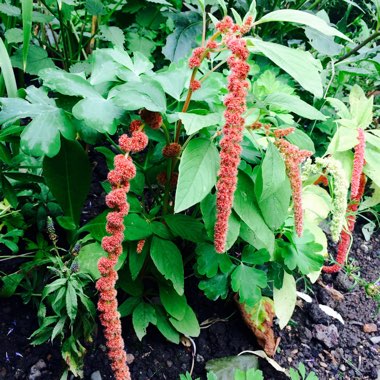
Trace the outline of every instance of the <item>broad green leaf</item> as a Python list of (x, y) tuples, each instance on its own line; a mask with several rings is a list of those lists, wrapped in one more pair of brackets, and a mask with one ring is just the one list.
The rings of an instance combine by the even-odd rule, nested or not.
[(46, 69), (51, 69), (55, 67), (53, 60), (49, 57), (47, 51), (41, 47), (34, 45), (30, 45), (28, 51), (25, 70), (24, 71), (23, 48), (17, 49), (13, 56), (12, 54), (11, 61), (13, 66), (22, 70), (29, 74), (34, 75), (38, 75), (41, 70)]
[(149, 242), (145, 242), (143, 249), (141, 253), (137, 253), (136, 251), (137, 243), (136, 245), (134, 244), (129, 246), (129, 267), (132, 279), (132, 280), (136, 280), (145, 262), (149, 252), (149, 246), (150, 248)]
[(164, 240), (155, 236), (154, 236), (152, 240), (150, 253), (152, 258), (153, 262), (158, 270), (165, 278), (173, 283), (174, 288), (179, 295), (184, 295), (184, 270), (182, 258), (181, 254), (176, 245), (170, 241)]
[(167, 312), (169, 314), (176, 319), (180, 320), (184, 318), (186, 310), (187, 304), (185, 295), (178, 295), (176, 291), (172, 287), (165, 284), (159, 284), (159, 289), (160, 299), (163, 306)]
[[(214, 237), (214, 230), (216, 219), (216, 194), (210, 194), (201, 201), (201, 207), (202, 217), (204, 222), (208, 237), (213, 241)], [(226, 243), (226, 252), (230, 249), (236, 241), (239, 235), (240, 229), (240, 220), (236, 215), (234, 211), (232, 211), (230, 217), (229, 216), (228, 229)]]
[(265, 249), (256, 250), (253, 246), (249, 245), (246, 245), (243, 250), (241, 259), (243, 263), (249, 264), (260, 265), (264, 264), (269, 261), (271, 257), (270, 256), (267, 250)]
[(21, 281), (23, 280), (24, 276), (24, 274), (18, 273), (13, 273), (13, 274), (2, 276), (0, 279), (0, 296), (3, 297), (10, 297), (13, 295)]
[(66, 299), (66, 306), (67, 314), (69, 317), (72, 323), (73, 323), (75, 319), (77, 314), (78, 306), (77, 295), (75, 289), (70, 281), (67, 282)]
[(317, 225), (321, 222), (326, 219), (328, 215), (332, 208), (332, 201), (330, 196), (327, 191), (319, 186), (313, 185), (309, 185), (303, 188), (302, 196), (302, 200), (304, 212), (304, 217), (310, 221), (316, 223)]
[(89, 15), (95, 16), (99, 16), (104, 14), (105, 12), (104, 6), (101, 0), (86, 0), (85, 3), (85, 8)]
[[(106, 257), (108, 253), (106, 253), (98, 242), (88, 244), (84, 245), (80, 250), (78, 255), (76, 259), (79, 265), (79, 269), (81, 273), (85, 273), (90, 275), (95, 281), (100, 277), (100, 273), (98, 269), (98, 262), (101, 257)], [(117, 264), (116, 265), (116, 270), (120, 269), (120, 268), (124, 262), (126, 256), (126, 252), (123, 252), (120, 256)]]
[(296, 302), (296, 283), (294, 277), (286, 272), (284, 272), (283, 284), (281, 289), (277, 289), (276, 287), (273, 287), (273, 296), (275, 313), (279, 320), (280, 329), (283, 329), (288, 323), (293, 314), (295, 308)]
[(31, 39), (32, 21), (33, 4), (33, 0), (21, 0), (22, 12), (23, 34), (23, 70), (26, 71), (26, 68), (29, 48)]
[(178, 101), (180, 101), (182, 92), (186, 86), (190, 81), (191, 71), (188, 66), (188, 62), (184, 59), (177, 63), (173, 63), (167, 68), (159, 72), (154, 76), (155, 80), (159, 82), (163, 88), (165, 92)]
[(199, 274), (204, 275), (209, 278), (213, 278), (217, 274), (219, 269), (223, 273), (227, 273), (231, 271), (234, 266), (232, 263), (230, 258), (225, 254), (220, 254), (216, 253), (214, 246), (210, 244), (206, 243), (200, 243), (197, 247), (195, 251), (197, 256), (197, 270)]
[(367, 98), (363, 90), (359, 85), (355, 84), (352, 88), (349, 96), (350, 108), (350, 112), (354, 121), (355, 119), (356, 128), (360, 128), (365, 129), (372, 123), (373, 115), (372, 108), (373, 110), (373, 96)]
[(99, 29), (100, 29), (100, 37), (106, 41), (110, 41), (113, 45), (121, 47), (123, 46), (125, 38), (123, 30), (115, 26), (113, 26), (101, 25)]
[(310, 53), (302, 50), (289, 48), (285, 46), (270, 42), (266, 42), (255, 38), (247, 38), (249, 50), (254, 53), (260, 52), (263, 54), (291, 76), (306, 90), (312, 93), (315, 97), (320, 98), (323, 96), (323, 92), (322, 81), (320, 73), (322, 69), (320, 61), (315, 59)]
[(128, 111), (136, 110), (144, 108), (150, 111), (164, 113), (166, 110), (166, 99), (164, 91), (160, 84), (152, 79), (144, 78), (143, 82), (130, 82), (114, 87), (111, 91), (109, 96), (114, 99), (116, 105)]
[(209, 279), (203, 280), (199, 282), (199, 287), (204, 293), (207, 298), (214, 301), (218, 299), (218, 298), (225, 299), (227, 298), (229, 290), (229, 273), (219, 273)]
[[(0, 38), (0, 67), (2, 76), (4, 79), (5, 86), (7, 91), (8, 98), (13, 98), (17, 97), (17, 86), (11, 62), (9, 57), (8, 52), (1, 37)], [(1, 12), (1, 7), (0, 10)]]
[(247, 266), (242, 263), (232, 272), (231, 279), (231, 286), (234, 292), (238, 292), (239, 296), (240, 302), (252, 306), (260, 300), (261, 294), (261, 288), (267, 287), (267, 277), (265, 272), (261, 270)]
[(169, 215), (165, 217), (165, 221), (172, 232), (174, 236), (178, 236), (183, 239), (195, 242), (199, 242), (204, 241), (205, 233), (203, 226), (201, 222), (195, 219), (190, 216), (181, 214), (175, 215)]
[(48, 69), (43, 71), (39, 74), (45, 85), (51, 89), (65, 95), (74, 96), (93, 98), (102, 98), (98, 93), (91, 85), (88, 81), (79, 75), (66, 72), (62, 70), (52, 69)]
[(128, 299), (121, 304), (118, 308), (119, 314), (120, 312), (121, 317), (125, 317), (131, 315), (136, 307), (142, 302), (142, 299), (139, 297), (129, 297)]
[(310, 120), (326, 120), (326, 116), (324, 115), (318, 110), (302, 100), (298, 96), (281, 93), (273, 93), (268, 95), (265, 99), (265, 101), (268, 105), (278, 107), (294, 113)]
[(185, 311), (184, 317), (180, 320), (178, 320), (174, 318), (169, 318), (170, 322), (174, 327), (177, 331), (185, 335), (186, 336), (194, 337), (198, 337), (200, 333), (200, 327), (196, 316), (194, 312), (190, 306), (186, 306)]
[(146, 334), (146, 329), (150, 323), (155, 324), (157, 323), (156, 311), (152, 305), (144, 302), (141, 302), (133, 311), (132, 318), (133, 326), (137, 336), (140, 341)]
[(268, 146), (267, 152), (258, 172), (254, 188), (259, 208), (267, 225), (273, 230), (275, 230), (281, 226), (287, 217), (291, 194), (291, 190), (289, 181), (286, 175), (286, 171), (284, 162), (280, 154), (271, 142)]
[(175, 24), (174, 31), (167, 37), (165, 46), (163, 47), (162, 52), (166, 59), (170, 60), (172, 62), (176, 62), (183, 58), (188, 56), (192, 48), (193, 48), (197, 45), (196, 41), (196, 37), (202, 34), (202, 21), (201, 17), (197, 12), (187, 11), (186, 12), (174, 13), (171, 16)]
[(234, 204), (233, 206), (235, 210), (244, 223), (242, 223), (240, 233), (243, 239), (254, 245), (258, 249), (265, 248), (272, 254), (274, 247), (274, 235), (263, 219), (258, 208), (254, 200), (254, 186), (252, 181), (246, 173), (239, 171), (238, 178), (237, 190), (235, 191)]
[(0, 3), (0, 13), (4, 14), (11, 17), (17, 17), (21, 15), (21, 9), (13, 5), (6, 3)]
[(306, 275), (312, 272), (319, 270), (323, 264), (324, 258), (318, 253), (321, 249), (321, 245), (315, 242), (313, 234), (305, 229), (302, 237), (298, 237), (295, 233), (287, 235), (287, 236), (290, 241), (289, 243), (281, 240), (277, 241), (276, 254), (282, 256), (286, 265), (289, 270), (299, 269), (301, 273)]
[(109, 211), (104, 211), (104, 212), (98, 215), (83, 226), (81, 228), (78, 233), (84, 232), (86, 231), (90, 233), (91, 237), (98, 241), (101, 241), (102, 239), (106, 234), (105, 225), (106, 227), (106, 216), (108, 212)]
[(160, 307), (156, 305), (155, 307), (157, 320), (156, 326), (157, 328), (166, 339), (173, 343), (178, 344), (180, 341), (180, 336), (179, 334), (170, 323), (168, 320), (168, 318)]
[[(4, 175), (0, 175), (0, 183), (2, 192), (4, 197), (9, 203), (13, 208), (17, 208), (18, 202), (17, 195), (12, 185), (9, 181)], [(3, 243), (6, 244), (5, 240)]]
[(75, 118), (82, 121), (89, 127), (93, 128), (102, 133), (108, 133), (112, 135), (116, 132), (118, 124), (118, 119), (122, 116), (123, 110), (113, 103), (112, 99), (105, 99), (97, 97), (93, 97), (91, 98), (86, 98), (80, 101), (73, 107), (72, 111)]
[(279, 21), (298, 23), (310, 27), (319, 31), (329, 36), (337, 36), (341, 38), (351, 42), (351, 39), (346, 36), (342, 33), (336, 29), (330, 26), (326, 21), (319, 17), (307, 12), (291, 9), (281, 9), (268, 13), (255, 23), (256, 25), (261, 24), (266, 22)]
[(221, 115), (218, 113), (209, 113), (205, 115), (193, 113), (187, 113), (179, 112), (178, 115), (183, 124), (187, 134), (190, 135), (195, 133), (204, 128), (212, 126), (220, 126), (221, 122)]
[(200, 138), (191, 140), (185, 149), (182, 155), (179, 167), (179, 175), (177, 188), (175, 198), (175, 214), (187, 209), (199, 202), (211, 191), (215, 184), (217, 179), (217, 173), (219, 165), (219, 157), (218, 152), (215, 146), (210, 140)]
[(148, 237), (152, 234), (152, 230), (151, 223), (141, 216), (137, 214), (129, 214), (124, 218), (125, 234), (125, 240), (139, 240), (144, 239)]
[(304, 132), (300, 129), (296, 128), (290, 135), (286, 136), (287, 140), (294, 145), (298, 146), (301, 149), (311, 151), (314, 155), (315, 151), (315, 147), (312, 139)]
[(64, 211), (65, 215), (71, 217), (78, 226), (82, 208), (90, 187), (91, 175), (91, 170), (88, 157), (81, 146), (77, 141), (70, 141), (62, 138), (61, 144), (61, 148), (58, 154), (54, 158), (45, 157), (43, 163), (43, 171), (46, 182), (50, 190)]
[(0, 124), (11, 124), (20, 119), (25, 118), (32, 118), (32, 120), (24, 129), (21, 135), (21, 148), (28, 154), (38, 156), (46, 155), (53, 158), (60, 150), (60, 132), (66, 139), (75, 139), (75, 130), (70, 120), (62, 109), (58, 108), (53, 99), (48, 98), (46, 91), (44, 89), (31, 86), (26, 89), (27, 96), (26, 100), (17, 98), (0, 98), (3, 107), (0, 113)]
[(348, 127), (339, 126), (331, 141), (325, 154), (326, 155), (333, 155), (334, 153), (341, 152), (351, 149), (358, 143), (357, 136), (358, 138), (358, 133), (357, 129), (347, 128)]
[(365, 156), (366, 164), (364, 167), (364, 173), (377, 185), (375, 186), (380, 186), (380, 171), (379, 167), (380, 157), (380, 151), (379, 146), (375, 146), (370, 143), (366, 143)]

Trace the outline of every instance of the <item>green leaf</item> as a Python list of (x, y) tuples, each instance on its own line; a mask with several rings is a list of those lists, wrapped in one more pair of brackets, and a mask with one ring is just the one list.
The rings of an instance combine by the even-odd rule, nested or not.
[(322, 33), (329, 36), (337, 36), (350, 42), (352, 42), (351, 39), (346, 36), (345, 35), (329, 25), (326, 21), (319, 17), (307, 12), (291, 9), (281, 9), (268, 13), (255, 23), (256, 25), (261, 24), (267, 22), (277, 21), (281, 21), (297, 23), (310, 27), (317, 30)]
[(277, 248), (276, 253), (283, 257), (285, 264), (289, 270), (294, 270), (297, 266), (302, 274), (307, 274), (320, 269), (323, 264), (324, 258), (323, 256), (314, 252), (319, 252), (321, 249), (321, 245), (315, 242), (313, 234), (305, 230), (302, 237), (299, 237), (294, 234), (287, 236), (290, 241), (290, 243), (282, 241), (277, 241)]
[(63, 216), (61, 215), (57, 217), (57, 221), (59, 225), (63, 228), (67, 230), (75, 230), (77, 226), (76, 225), (76, 224), (70, 216)]
[(219, 273), (212, 277), (212, 278), (200, 281), (198, 286), (204, 293), (206, 297), (213, 301), (217, 300), (218, 298), (225, 299), (227, 298), (229, 290), (229, 273)]
[(182, 258), (181, 254), (176, 245), (170, 241), (164, 240), (155, 236), (154, 236), (152, 240), (151, 247), (151, 257), (155, 265), (158, 270), (165, 278), (173, 283), (174, 288), (179, 295), (184, 295), (184, 270)]
[(296, 302), (296, 283), (294, 277), (286, 272), (284, 272), (283, 284), (281, 289), (273, 288), (273, 296), (275, 313), (279, 320), (279, 325), (282, 330), (286, 325), (287, 325), (291, 318), (293, 314), (295, 308)]
[(13, 273), (13, 274), (2, 276), (0, 279), (0, 296), (3, 297), (10, 297), (13, 295), (21, 281), (23, 280), (24, 276), (24, 274), (18, 273)]
[(139, 240), (144, 239), (152, 235), (152, 230), (151, 223), (144, 218), (137, 214), (128, 214), (124, 219), (124, 224), (126, 229), (125, 232), (125, 240)]
[(174, 318), (169, 318), (169, 319), (171, 323), (177, 331), (185, 335), (185, 336), (198, 337), (200, 333), (200, 327), (196, 316), (194, 312), (191, 307), (187, 305), (185, 309), (185, 313), (183, 318), (180, 320), (178, 320)]
[(274, 235), (273, 233), (266, 224), (262, 217), (254, 200), (254, 186), (252, 181), (246, 173), (240, 171), (238, 175), (238, 181), (237, 188), (235, 192), (234, 203), (233, 207), (244, 223), (241, 224), (240, 233), (243, 239), (253, 245), (258, 249), (265, 248), (272, 254), (274, 247)]
[(106, 211), (98, 215), (83, 226), (81, 228), (78, 233), (84, 232), (86, 231), (90, 233), (91, 237), (97, 240), (97, 241), (101, 241), (104, 236), (106, 236), (106, 232), (105, 228), (106, 222), (106, 216), (108, 212), (109, 211)]
[(252, 368), (256, 369), (258, 366), (258, 358), (253, 355), (240, 355), (238, 356), (233, 356), (215, 359), (211, 360), (206, 363), (206, 370), (215, 374), (218, 380), (230, 380), (234, 379), (234, 374), (237, 369), (241, 370), (246, 371)]
[(130, 82), (114, 87), (111, 91), (109, 97), (114, 99), (115, 104), (127, 111), (136, 110), (144, 108), (150, 111), (164, 113), (166, 110), (166, 99), (164, 91), (160, 84), (156, 81), (145, 77), (142, 82)]
[(27, 60), (28, 56), (29, 48), (31, 39), (32, 21), (33, 4), (33, 0), (21, 0), (22, 12), (23, 34), (23, 70), (26, 71)]
[(205, 233), (202, 223), (195, 219), (190, 216), (181, 214), (175, 215), (169, 215), (164, 218), (168, 226), (174, 235), (193, 242), (199, 242), (204, 241), (204, 237)]
[(27, 95), (26, 100), (17, 98), (0, 98), (3, 107), (0, 113), (0, 124), (8, 125), (20, 119), (29, 117), (33, 119), (24, 129), (21, 135), (21, 147), (27, 154), (39, 156), (46, 155), (52, 157), (56, 155), (60, 149), (60, 132), (66, 139), (75, 139), (75, 131), (73, 126), (63, 110), (58, 108), (53, 99), (48, 98), (46, 91), (44, 89), (31, 86), (26, 89)]
[(76, 96), (88, 98), (102, 98), (98, 93), (88, 81), (81, 76), (76, 74), (69, 73), (62, 70), (54, 69), (49, 69), (42, 71), (39, 75), (43, 81), (45, 86), (49, 87), (49, 88), (62, 94), (72, 96)]
[(78, 308), (77, 299), (77, 295), (75, 289), (70, 281), (67, 282), (66, 299), (66, 306), (67, 314), (69, 317), (72, 323), (73, 323), (76, 317)]
[[(367, 98), (363, 90), (359, 85), (355, 84), (352, 88), (349, 96), (350, 108), (350, 112), (355, 123), (355, 127), (365, 129), (372, 123), (373, 117), (373, 96)], [(342, 119), (338, 122), (342, 123)]]
[(210, 140), (199, 138), (191, 140), (185, 149), (182, 155), (179, 167), (179, 175), (177, 188), (175, 198), (175, 214), (185, 210), (199, 202), (209, 193), (216, 183), (219, 164), (219, 157), (218, 152), (215, 146)]
[[(8, 52), (1, 37), (0, 38), (0, 66), (2, 77), (3, 77), (8, 97), (13, 98), (17, 97), (17, 86), (10, 58), (9, 57)], [(1, 6), (6, 4), (0, 4)], [(0, 10), (1, 12), (1, 7)]]
[(310, 53), (302, 50), (289, 48), (285, 46), (270, 42), (266, 42), (255, 38), (248, 37), (246, 42), (249, 42), (248, 47), (251, 52), (256, 53), (259, 51), (290, 75), (306, 90), (310, 92), (315, 96), (319, 98), (323, 97), (323, 92), (322, 81), (320, 73), (322, 69), (320, 61), (315, 59)]
[(157, 321), (156, 327), (166, 339), (173, 343), (178, 344), (180, 341), (180, 336), (179, 334), (173, 327), (169, 322), (167, 317), (159, 306), (155, 306)]
[(310, 120), (327, 120), (326, 116), (318, 110), (302, 100), (297, 96), (284, 93), (270, 93), (265, 99), (265, 101), (268, 105), (278, 107), (294, 113)]
[(159, 289), (160, 299), (162, 304), (167, 312), (173, 317), (179, 320), (183, 319), (186, 311), (187, 303), (185, 295), (178, 295), (176, 291), (172, 287), (165, 284), (159, 284)]
[(297, 128), (290, 135), (286, 136), (287, 140), (294, 145), (298, 146), (301, 149), (307, 150), (312, 152), (313, 154), (315, 153), (315, 149), (313, 141), (306, 133), (301, 130)]
[(4, 14), (11, 17), (17, 17), (21, 15), (21, 9), (13, 5), (6, 3), (0, 3), (0, 13)]
[(85, 3), (85, 8), (89, 15), (95, 16), (99, 16), (104, 14), (105, 12), (104, 6), (101, 0), (86, 0)]
[[(214, 239), (214, 228), (216, 220), (216, 194), (210, 194), (201, 201), (201, 205), (202, 217), (204, 222), (208, 237), (212, 240)], [(228, 227), (227, 237), (226, 242), (226, 252), (230, 249), (236, 241), (239, 235), (240, 229), (240, 221), (233, 210), (229, 218)]]
[(286, 171), (284, 162), (280, 154), (271, 142), (258, 172), (254, 188), (259, 208), (267, 225), (273, 230), (275, 230), (281, 226), (287, 217), (291, 194), (291, 190), (289, 181), (286, 175)]
[(141, 341), (146, 334), (146, 329), (150, 323), (155, 324), (157, 323), (157, 319), (155, 310), (153, 306), (147, 303), (142, 302), (133, 310), (132, 320), (134, 329), (139, 340)]
[(73, 107), (72, 111), (75, 118), (84, 122), (87, 126), (93, 128), (102, 133), (114, 134), (116, 132), (118, 124), (118, 119), (122, 116), (123, 110), (113, 103), (112, 99), (106, 99), (95, 97), (87, 98), (80, 101)]
[(133, 245), (129, 247), (129, 267), (132, 279), (132, 280), (136, 280), (144, 264), (148, 254), (149, 250), (149, 243), (145, 242), (143, 249), (141, 253), (137, 253), (136, 250), (136, 246), (138, 245)]
[(26, 66), (24, 69), (23, 51), (23, 47), (16, 50), (15, 54), (11, 57), (11, 61), (13, 66), (22, 70), (29, 74), (34, 75), (38, 75), (41, 70), (55, 67), (54, 63), (52, 59), (48, 57), (46, 50), (41, 47), (34, 45), (30, 45), (27, 56), (26, 61)]
[(178, 115), (183, 124), (187, 134), (190, 135), (195, 133), (204, 128), (212, 126), (220, 126), (222, 121), (220, 113), (209, 113), (204, 115), (195, 113), (189, 113), (179, 112)]
[(163, 56), (172, 62), (176, 62), (183, 58), (188, 56), (191, 50), (197, 45), (196, 37), (202, 34), (202, 20), (199, 14), (191, 11), (174, 14), (174, 12), (171, 16), (175, 24), (174, 31), (167, 38), (166, 43), (162, 50)]
[(121, 317), (125, 317), (131, 315), (136, 307), (142, 302), (142, 299), (139, 297), (129, 297), (128, 299), (121, 304), (118, 308), (119, 314), (120, 312)]
[(18, 202), (17, 195), (13, 187), (6, 177), (4, 175), (0, 175), (0, 179), (1, 189), (5, 198), (13, 208), (17, 208)]
[(260, 300), (261, 294), (261, 288), (267, 287), (267, 277), (265, 272), (261, 270), (247, 266), (242, 263), (232, 272), (231, 279), (231, 286), (234, 292), (239, 292), (240, 302), (245, 303), (250, 306), (254, 306), (254, 304)]
[(231, 271), (234, 267), (232, 263), (230, 258), (225, 254), (220, 254), (216, 253), (214, 246), (210, 244), (206, 243), (202, 243), (197, 246), (196, 250), (197, 260), (197, 270), (199, 274), (204, 275), (210, 278), (214, 277), (218, 272), (219, 269), (222, 273), (227, 273)]
[(70, 141), (62, 138), (60, 153), (53, 158), (45, 157), (43, 163), (43, 171), (46, 182), (50, 190), (64, 211), (65, 215), (71, 217), (78, 226), (82, 208), (90, 187), (91, 175), (91, 169), (88, 157), (81, 146), (77, 141)]
[(266, 262), (270, 261), (270, 256), (267, 250), (265, 249), (255, 250), (252, 246), (248, 245), (244, 247), (242, 254), (242, 259), (241, 257), (242, 262), (249, 264), (260, 265), (265, 264)]
[(116, 46), (123, 47), (125, 38), (123, 30), (118, 27), (114, 26), (102, 25), (100, 27), (101, 38), (107, 41), (109, 41), (114, 45)]
[(182, 92), (190, 80), (191, 72), (190, 68), (188, 66), (188, 62), (184, 59), (177, 63), (173, 63), (167, 68), (163, 70), (158, 72), (155, 76), (155, 80), (159, 82), (163, 88), (165, 92), (178, 101), (180, 101)]

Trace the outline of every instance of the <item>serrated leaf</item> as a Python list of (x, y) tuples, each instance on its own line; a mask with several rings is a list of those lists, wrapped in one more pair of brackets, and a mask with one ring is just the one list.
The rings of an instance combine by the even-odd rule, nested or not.
[(234, 292), (239, 292), (240, 302), (252, 306), (260, 299), (261, 295), (261, 288), (267, 287), (267, 277), (265, 272), (261, 270), (254, 268), (248, 266), (241, 263), (232, 273), (231, 278), (231, 286)]

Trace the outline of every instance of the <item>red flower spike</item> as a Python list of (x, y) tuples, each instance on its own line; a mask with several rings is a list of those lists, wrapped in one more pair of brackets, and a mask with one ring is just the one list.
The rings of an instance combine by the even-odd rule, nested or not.
[(179, 154), (181, 150), (181, 145), (177, 143), (170, 143), (170, 144), (165, 146), (162, 151), (163, 156), (166, 158), (170, 158), (177, 157)]
[(238, 35), (231, 34), (236, 29), (231, 18), (227, 16), (221, 22), (217, 24), (217, 29), (221, 32), (227, 35), (225, 41), (232, 54), (227, 61), (230, 70), (230, 74), (228, 78), (228, 89), (229, 93), (224, 100), (224, 104), (226, 108), (224, 116), (226, 122), (223, 128), (223, 137), (220, 143), (221, 150), (220, 155), (220, 163), (219, 178), (216, 186), (217, 190), (217, 199), (216, 203), (217, 215), (215, 226), (214, 241), (216, 252), (223, 253), (225, 249), (228, 227), (228, 222), (232, 207), (237, 181), (238, 166), (240, 162), (241, 145), (245, 121), (243, 114), (246, 110), (246, 100), (248, 83), (246, 80), (250, 68), (246, 61), (248, 59), (249, 53), (244, 40)]
[(337, 253), (336, 262), (338, 263), (331, 266), (323, 266), (322, 270), (326, 273), (336, 273), (340, 271), (346, 261), (349, 250), (351, 243), (351, 235), (354, 229), (356, 221), (356, 213), (359, 207), (359, 203), (361, 199), (364, 194), (366, 182), (366, 177), (364, 173), (361, 173), (359, 183), (359, 187), (356, 195), (354, 197), (351, 191), (351, 201), (347, 208), (347, 230), (342, 230), (339, 244), (337, 249)]
[[(124, 216), (128, 214), (129, 208), (126, 195), (130, 187), (129, 181), (136, 175), (136, 169), (131, 159), (121, 155), (117, 155), (114, 160), (115, 168), (109, 173), (108, 178), (112, 186), (112, 190), (106, 197), (106, 205), (114, 210), (107, 215), (106, 231), (112, 235), (103, 237), (102, 242), (102, 247), (107, 253), (109, 257), (102, 257), (98, 262), (98, 268), (102, 277), (96, 282), (96, 288), (99, 292), (98, 309), (100, 313), (100, 320), (103, 326), (108, 350), (108, 354), (114, 374), (116, 380), (130, 380), (131, 376), (126, 361), (126, 353), (124, 349), (124, 344), (121, 333), (120, 315), (117, 310), (118, 306), (115, 287), (118, 276), (115, 267), (119, 257), (123, 251), (122, 244), (124, 237)], [(148, 139), (144, 132), (139, 130), (142, 125), (140, 121), (131, 122), (132, 138), (124, 135), (120, 139), (120, 144), (123, 150), (127, 152), (137, 152), (143, 150), (148, 143)]]
[(141, 254), (143, 250), (145, 243), (145, 239), (141, 240), (139, 240), (137, 244), (136, 251), (139, 254)]
[(189, 60), (189, 67), (192, 69), (201, 65), (202, 57), (202, 56), (205, 52), (206, 49), (203, 47), (199, 47), (194, 49), (192, 55)]
[(133, 120), (130, 125), (129, 128), (130, 132), (132, 133), (141, 129), (143, 125), (143, 122), (140, 120)]
[(351, 183), (351, 197), (353, 198), (357, 196), (359, 190), (361, 174), (363, 170), (365, 159), (365, 135), (363, 129), (359, 128), (358, 131), (358, 139), (359, 143), (355, 147), (353, 167)]

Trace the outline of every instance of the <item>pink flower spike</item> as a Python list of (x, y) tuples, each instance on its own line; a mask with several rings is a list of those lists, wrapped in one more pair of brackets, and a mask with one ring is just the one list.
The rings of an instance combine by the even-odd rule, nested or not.
[(358, 143), (355, 147), (353, 167), (351, 183), (351, 197), (354, 198), (357, 196), (359, 189), (361, 173), (362, 173), (365, 161), (365, 135), (363, 129), (359, 128), (358, 131)]

